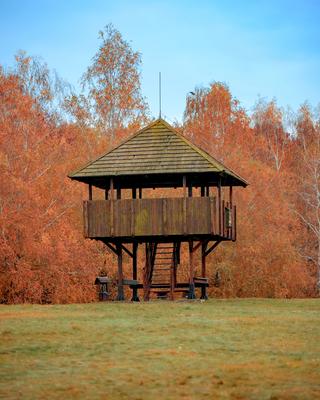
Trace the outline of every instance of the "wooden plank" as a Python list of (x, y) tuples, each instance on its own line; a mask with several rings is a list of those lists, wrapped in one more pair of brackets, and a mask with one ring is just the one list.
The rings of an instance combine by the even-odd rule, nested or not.
[(131, 236), (135, 237), (135, 215), (136, 203), (133, 199), (133, 201), (131, 201), (131, 213), (130, 224), (130, 228)]
[(186, 185), (186, 175), (183, 175), (183, 234), (187, 234), (187, 212), (186, 207), (187, 209), (187, 204), (186, 197), (187, 195), (186, 190), (187, 192)]
[(88, 207), (88, 203), (87, 201), (83, 201), (83, 222), (84, 236), (85, 238), (89, 237), (89, 224)]
[[(163, 210), (162, 217), (163, 215), (162, 224), (162, 235), (166, 235), (167, 231), (167, 199), (163, 198), (165, 199), (162, 199), (162, 204)], [(158, 215), (161, 216), (161, 214)], [(160, 210), (159, 211), (160, 213)]]
[(215, 215), (216, 211), (215, 198), (209, 198), (210, 200), (210, 215), (209, 219), (210, 223), (210, 231), (212, 235), (215, 234), (216, 230), (215, 223)]
[(123, 279), (123, 285), (135, 286), (139, 285), (139, 284), (138, 280), (130, 279), (132, 280), (128, 279)]

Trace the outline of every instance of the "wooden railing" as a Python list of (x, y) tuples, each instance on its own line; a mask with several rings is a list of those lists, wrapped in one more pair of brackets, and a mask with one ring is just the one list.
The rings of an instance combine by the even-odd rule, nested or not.
[(220, 205), (215, 197), (185, 197), (187, 198), (132, 199), (84, 201), (83, 209), (84, 215), (84, 236), (90, 238), (115, 238), (167, 236), (182, 236), (199, 235), (216, 236), (228, 240), (236, 240), (236, 206), (230, 208), (228, 203), (221, 201)]

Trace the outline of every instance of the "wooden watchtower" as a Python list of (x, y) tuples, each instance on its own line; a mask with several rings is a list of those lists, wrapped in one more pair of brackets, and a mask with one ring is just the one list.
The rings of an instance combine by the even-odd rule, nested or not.
[[(124, 284), (129, 285), (132, 290), (132, 301), (139, 301), (138, 290), (143, 288), (143, 298), (148, 301), (151, 292), (155, 292), (159, 295), (169, 295), (172, 300), (176, 292), (186, 292), (189, 299), (195, 298), (195, 287), (201, 287), (201, 298), (207, 299), (206, 289), (208, 285), (206, 274), (206, 258), (222, 241), (236, 241), (236, 206), (233, 201), (232, 188), (236, 186), (246, 187), (247, 182), (207, 153), (193, 144), (165, 121), (160, 118), (140, 130), (124, 142), (109, 152), (69, 175), (70, 178), (88, 184), (89, 190), (89, 199), (83, 202), (84, 233), (85, 237), (102, 241), (118, 256), (118, 300), (124, 300)], [(189, 251), (189, 277), (183, 282), (177, 281), (177, 272), (180, 262), (180, 250), (182, 242), (187, 242)], [(137, 257), (139, 245), (143, 245), (145, 253), (145, 262), (142, 281), (138, 282)], [(167, 193), (176, 189), (175, 196), (165, 197), (145, 197), (146, 189), (165, 189)], [(124, 277), (123, 269), (123, 251), (132, 258), (132, 277)], [(201, 275), (196, 277), (194, 265), (194, 254), (198, 248), (201, 256)], [(104, 200), (93, 199), (93, 186), (104, 191)]]

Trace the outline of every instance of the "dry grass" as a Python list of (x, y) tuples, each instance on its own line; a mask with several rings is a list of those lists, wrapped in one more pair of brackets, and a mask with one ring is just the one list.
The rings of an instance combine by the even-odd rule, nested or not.
[(212, 300), (206, 303), (194, 302), (152, 302), (148, 304), (113, 303), (55, 306), (0, 306), (0, 398), (9, 399), (160, 399), (320, 399), (320, 300), (247, 300)]

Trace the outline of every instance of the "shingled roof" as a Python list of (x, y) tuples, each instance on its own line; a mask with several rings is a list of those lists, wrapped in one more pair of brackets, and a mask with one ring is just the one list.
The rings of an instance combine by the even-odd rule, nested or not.
[(247, 182), (203, 150), (193, 144), (174, 128), (162, 119), (158, 119), (142, 129), (110, 151), (76, 171), (69, 175), (70, 179), (81, 180), (88, 178), (109, 177), (135, 175), (170, 174), (219, 173), (231, 176), (237, 185), (246, 186)]

